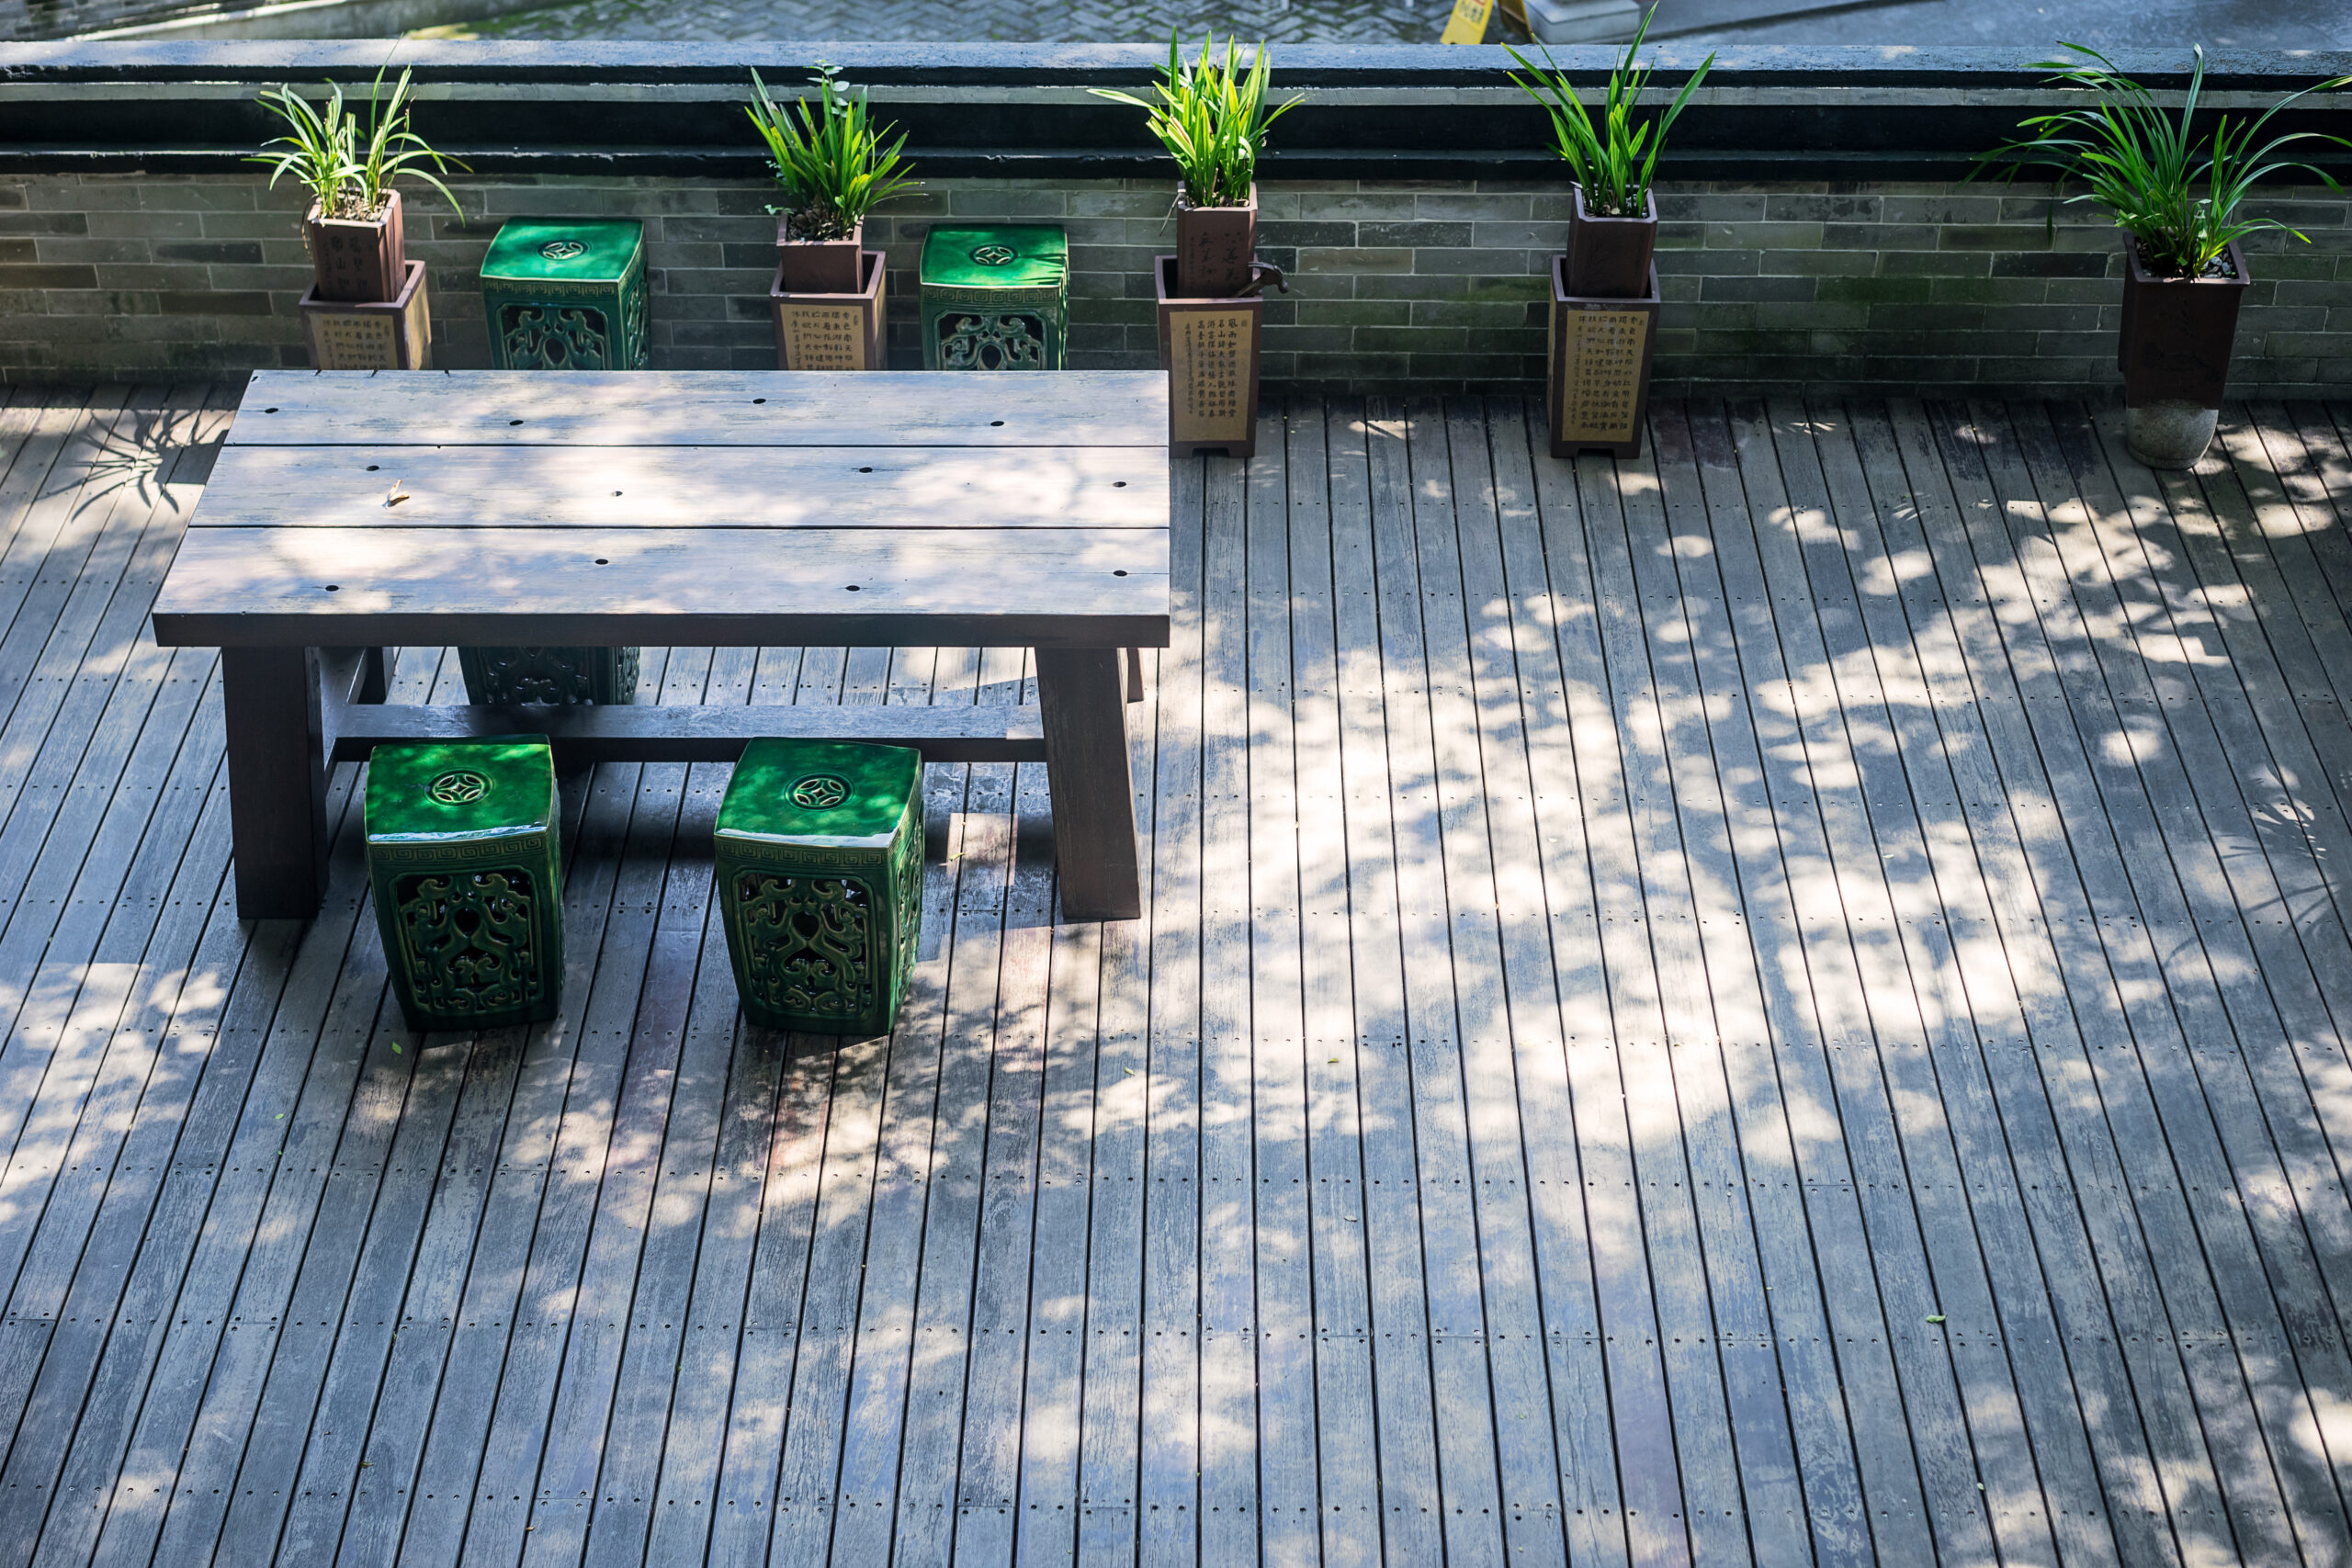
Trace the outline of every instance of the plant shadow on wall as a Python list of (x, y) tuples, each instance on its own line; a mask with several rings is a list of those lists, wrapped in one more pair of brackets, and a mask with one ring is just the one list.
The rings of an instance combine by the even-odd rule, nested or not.
[(1970, 178), (2005, 164), (2011, 182), (2025, 165), (2051, 166), (2061, 181), (2080, 177), (2088, 188), (2069, 197), (2053, 191), (2051, 222), (2058, 202), (2096, 202), (2128, 235), (2118, 360), (2125, 380), (2128, 439), (2132, 455), (2154, 468), (2177, 469), (2192, 467), (2211, 440), (2225, 384), (2239, 309), (2252, 277), (2237, 241), (2255, 232), (2278, 230), (2308, 243), (2308, 237), (2278, 219), (2242, 216), (2240, 207), (2257, 182), (2283, 173), (2308, 174), (2334, 191), (2344, 188), (2324, 167), (2281, 156), (2283, 148), (2311, 141), (2352, 149), (2352, 141), (2309, 130), (2257, 141), (2273, 116), (2302, 97), (2352, 85), (2352, 76), (2341, 76), (2288, 95), (2245, 124), (2222, 114), (2201, 136), (2195, 126), (2206, 68), (2202, 46), (2196, 47), (2190, 84), (2176, 116), (2165, 112), (2151, 91), (2095, 50), (2068, 42), (2073, 58), (2039, 62), (2030, 68), (2054, 71), (2056, 84), (2088, 94), (2091, 104), (2030, 118), (2019, 124), (2031, 136), (1980, 154)]

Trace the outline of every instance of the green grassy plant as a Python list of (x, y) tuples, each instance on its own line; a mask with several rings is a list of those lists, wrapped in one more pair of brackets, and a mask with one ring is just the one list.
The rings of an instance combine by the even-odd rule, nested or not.
[(409, 128), (410, 71), (404, 70), (388, 101), (381, 96), (383, 73), (380, 70), (368, 94), (365, 146), (361, 142), (361, 117), (345, 106), (340, 86), (329, 83), (323, 105), (314, 105), (287, 85), (263, 91), (259, 100), (287, 123), (288, 132), (246, 159), (272, 166), (271, 186), (288, 174), (310, 193), (325, 219), (370, 220), (383, 211), (395, 179), (407, 175), (425, 182), (457, 208), (456, 197), (432, 170), (467, 167), (462, 162), (446, 158)]
[(2053, 71), (2056, 82), (2089, 92), (2091, 105), (2032, 117), (2019, 122), (2032, 136), (1978, 155), (1971, 179), (1996, 164), (2007, 164), (2011, 181), (2024, 165), (2043, 165), (2086, 182), (2088, 188), (2058, 200), (2098, 202), (2138, 243), (2147, 266), (2168, 276), (2203, 276), (2233, 241), (2257, 231), (2281, 230), (2308, 243), (2308, 237), (2276, 219), (2239, 217), (2238, 209), (2255, 182), (2290, 169), (2310, 174), (2333, 189), (2343, 188), (2330, 174), (2310, 163), (2278, 158), (2279, 150), (2298, 141), (2320, 141), (2352, 149), (2352, 141), (2314, 131), (2289, 132), (2256, 146), (2256, 139), (2273, 115), (2307, 94), (2352, 85), (2352, 75), (2323, 82), (2283, 97), (2246, 125), (2222, 115), (2206, 142), (2192, 131), (2206, 64), (2199, 46), (2191, 83), (2176, 118), (2160, 107), (2149, 89), (2119, 73), (2106, 57), (2086, 47), (2066, 43), (2075, 59), (2035, 62), (2033, 69)]
[(1549, 113), (1557, 152), (1573, 172), (1589, 210), (1599, 216), (1637, 217), (1645, 213), (1656, 164), (1668, 132), (1716, 58), (1711, 51), (1663, 112), (1636, 123), (1634, 111), (1655, 67), (1635, 62), (1656, 9), (1653, 5), (1623, 57), (1612, 69), (1599, 117), (1578, 98), (1565, 73), (1559, 71), (1546, 50), (1542, 69), (1512, 48), (1509, 52), (1530, 74), (1511, 73), (1511, 80)]
[(885, 146), (892, 126), (875, 127), (869, 117), (865, 93), (842, 84), (836, 68), (820, 62), (817, 99), (799, 98), (786, 107), (774, 100), (754, 69), (755, 101), (745, 109), (768, 148), (773, 174), (787, 199), (769, 211), (787, 214), (794, 236), (808, 240), (843, 239), (875, 206), (919, 184), (903, 171), (904, 133)]
[(1248, 200), (1270, 125), (1302, 100), (1295, 96), (1269, 108), (1267, 101), (1270, 69), (1264, 44), (1258, 45), (1253, 64), (1244, 69), (1239, 61), (1238, 41), (1230, 37), (1222, 62), (1214, 57), (1214, 34), (1205, 34), (1198, 60), (1187, 64), (1175, 34), (1171, 32), (1169, 60), (1153, 89), (1157, 102), (1114, 89), (1090, 89), (1096, 96), (1146, 110), (1151, 130), (1178, 163), (1185, 198), (1194, 207), (1239, 206)]

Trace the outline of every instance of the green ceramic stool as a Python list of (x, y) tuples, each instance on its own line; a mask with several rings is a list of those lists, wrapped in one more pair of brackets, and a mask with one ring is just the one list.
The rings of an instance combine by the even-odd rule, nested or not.
[(636, 220), (514, 220), (503, 224), (481, 266), (481, 284), (493, 367), (502, 369), (636, 370), (647, 367), (647, 265), (642, 224)]
[(460, 666), (469, 703), (504, 705), (633, 704), (639, 671), (639, 648), (554, 647), (459, 648)]
[(544, 737), (526, 736), (455, 742), (380, 744), (371, 753), (365, 805), (366, 851), (383, 947), (393, 987), (412, 1030), (475, 1029), (552, 1018), (559, 1005), (562, 975), (561, 880), (557, 792), (550, 748)]
[[(481, 288), (494, 367), (504, 369), (643, 369), (647, 364), (647, 285), (643, 225), (636, 220), (519, 220), (502, 225), (481, 268)], [(632, 702), (638, 679), (638, 649), (518, 648), (460, 649), (460, 661), (469, 702), (498, 705)]]
[(1012, 226), (986, 229), (933, 229), (925, 241), (919, 276), (923, 364), (930, 370), (1066, 368), (1069, 267), (1067, 236), (1059, 227)]
[(748, 744), (721, 804), (715, 837), (715, 882), (744, 1015), (754, 1023), (816, 1032), (873, 1036), (891, 1030), (917, 950), (920, 929), (923, 831), (921, 753), (911, 749), (851, 743), (761, 739)]

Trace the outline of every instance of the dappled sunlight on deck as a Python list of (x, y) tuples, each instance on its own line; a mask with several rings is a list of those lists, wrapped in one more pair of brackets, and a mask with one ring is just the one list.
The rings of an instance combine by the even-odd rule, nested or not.
[[(1147, 918), (1100, 927), (1060, 919), (1043, 766), (929, 768), (923, 942), (898, 1031), (848, 1043), (744, 1028), (708, 897), (721, 764), (599, 766), (563, 778), (568, 969), (554, 1024), (416, 1038), (388, 998), (356, 837), (356, 768), (334, 772), (332, 886), (311, 924), (235, 919), (214, 658), (153, 645), (144, 615), (211, 466), (234, 393), (198, 387), (0, 399), (0, 1563), (1333, 1562), (2346, 1564), (2352, 1448), (2352, 409), (2234, 407), (2196, 472), (2154, 475), (2129, 459), (2115, 412), (2063, 404), (1659, 403), (1640, 458), (1554, 461), (1520, 399), (1270, 402), (1255, 458), (1175, 465), (1175, 636), (1129, 710)], [(641, 703), (1034, 704), (1020, 649), (647, 649)], [(931, 493), (873, 474), (874, 511), (1024, 508), (1046, 536), (1088, 524), (1090, 470), (1075, 457), (1030, 486), (983, 468)], [(583, 409), (575, 434), (700, 423), (732, 457), (682, 475), (661, 516), (721, 509), (765, 408)], [(482, 504), (593, 522), (616, 504), (584, 468)], [(393, 701), (452, 700), (456, 658), (410, 648), (392, 662)], [(812, 496), (778, 491), (745, 507), (764, 526), (806, 522)], [(834, 425), (888, 418), (848, 378)], [(435, 491), (407, 522), (463, 526), (464, 506)]]

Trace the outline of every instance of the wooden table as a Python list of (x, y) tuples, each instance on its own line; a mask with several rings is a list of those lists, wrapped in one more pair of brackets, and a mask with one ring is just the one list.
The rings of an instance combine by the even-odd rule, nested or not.
[[(221, 649), (239, 913), (249, 918), (311, 917), (326, 886), (325, 769), (387, 741), (537, 730), (571, 761), (731, 761), (757, 736), (824, 737), (914, 746), (939, 761), (1044, 761), (1048, 768), (1063, 913), (1071, 919), (1134, 919), (1141, 908), (1124, 707), (1139, 682), (1129, 649), (1170, 640), (1166, 378), (1159, 373), (967, 374), (256, 372), (153, 614), (159, 644)], [(503, 709), (383, 703), (383, 646), (402, 645), (1018, 646), (1035, 649), (1037, 706), (629, 706)]]

